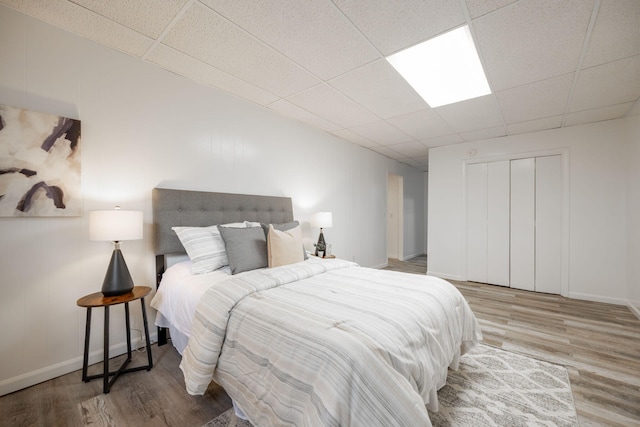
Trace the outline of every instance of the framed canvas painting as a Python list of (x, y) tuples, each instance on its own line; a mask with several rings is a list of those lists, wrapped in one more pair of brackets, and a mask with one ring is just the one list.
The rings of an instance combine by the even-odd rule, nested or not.
[(7, 106), (0, 105), (0, 217), (37, 217), (80, 216), (82, 212), (81, 193), (81, 163), (80, 154), (81, 126), (79, 120)]

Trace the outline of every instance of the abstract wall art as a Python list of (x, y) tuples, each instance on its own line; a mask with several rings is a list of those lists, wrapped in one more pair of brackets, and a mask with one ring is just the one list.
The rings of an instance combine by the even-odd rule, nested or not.
[(81, 190), (81, 160), (80, 155), (81, 121), (73, 119), (8, 106), (0, 105), (0, 217), (39, 217), (78, 216), (82, 215)]

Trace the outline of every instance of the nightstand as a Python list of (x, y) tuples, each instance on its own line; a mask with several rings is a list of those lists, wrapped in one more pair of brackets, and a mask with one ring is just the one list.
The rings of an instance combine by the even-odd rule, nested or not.
[[(151, 291), (151, 287), (135, 286), (131, 292), (122, 295), (106, 297), (100, 292), (98, 292), (79, 298), (76, 305), (87, 308), (82, 379), (84, 382), (88, 382), (92, 379), (99, 378), (103, 378), (103, 393), (109, 393), (110, 388), (116, 380), (120, 374), (137, 371), (145, 369), (149, 371), (153, 366), (149, 334), (146, 311), (144, 299)], [(127, 335), (127, 358), (117, 371), (109, 372), (109, 310), (110, 306), (116, 305), (125, 303), (126, 337)], [(91, 312), (94, 307), (104, 307), (104, 343), (103, 374), (87, 376), (90, 335), (91, 329)], [(147, 365), (125, 369), (127, 365), (131, 362), (132, 351), (131, 346), (129, 303), (139, 299), (141, 302), (143, 319), (146, 342), (146, 350), (148, 361)], [(109, 382), (109, 376), (113, 377)]]

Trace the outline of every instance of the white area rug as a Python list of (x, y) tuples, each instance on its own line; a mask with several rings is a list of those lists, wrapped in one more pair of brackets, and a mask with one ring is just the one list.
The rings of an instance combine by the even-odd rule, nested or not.
[[(430, 412), (430, 417), (434, 426), (577, 426), (578, 422), (567, 371), (565, 367), (542, 361), (486, 345), (480, 345), (461, 358), (459, 371), (449, 371), (446, 385), (438, 393), (440, 408), (438, 412)], [(202, 427), (251, 427), (251, 423), (236, 419), (231, 408)]]
[(437, 413), (429, 413), (434, 426), (577, 426), (578, 422), (567, 371), (565, 367), (485, 345), (479, 345), (461, 359), (459, 371), (449, 371), (446, 385), (438, 393), (440, 408)]

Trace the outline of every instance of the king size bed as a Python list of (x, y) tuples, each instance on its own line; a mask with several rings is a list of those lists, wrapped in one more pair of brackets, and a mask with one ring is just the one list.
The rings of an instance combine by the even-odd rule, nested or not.
[(349, 261), (305, 256), (290, 198), (160, 189), (153, 189), (153, 204), (156, 258), (159, 286), (151, 304), (158, 311), (159, 343), (166, 342), (164, 332), (169, 328), (172, 343), (182, 355), (181, 365), (188, 394), (203, 394), (212, 380), (222, 386), (234, 402), (235, 412), (256, 426), (431, 426), (427, 410), (438, 409), (437, 390), (445, 384), (448, 368), (457, 369), (458, 359), (482, 338), (477, 321), (461, 294), (448, 282), (433, 277), (366, 268)]

